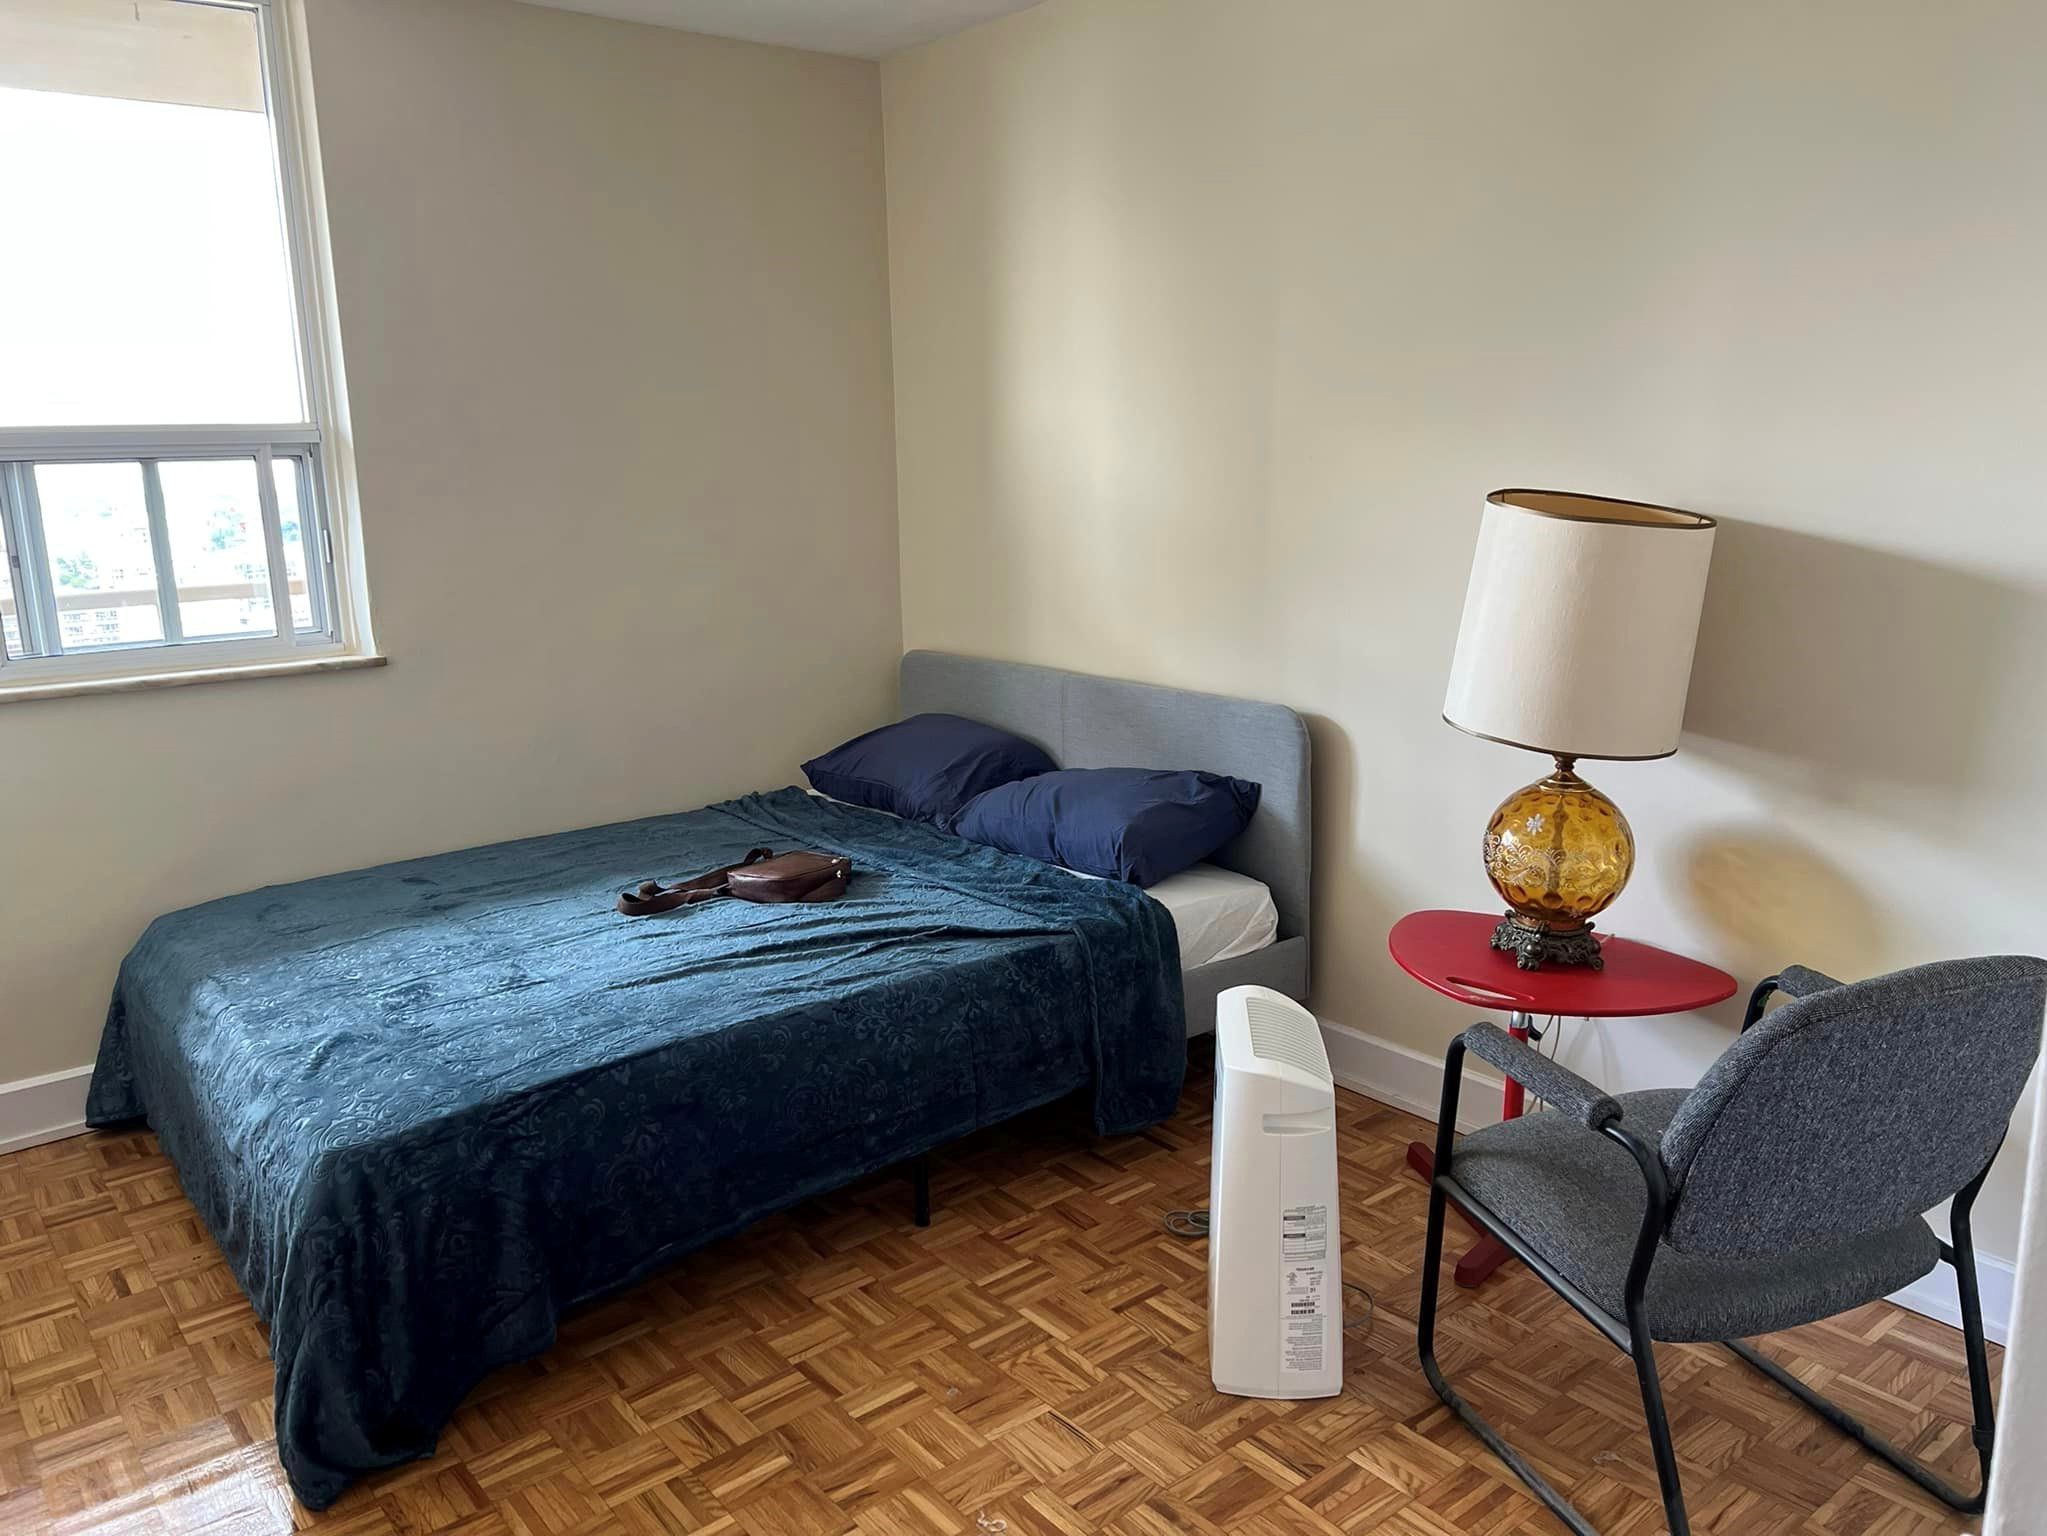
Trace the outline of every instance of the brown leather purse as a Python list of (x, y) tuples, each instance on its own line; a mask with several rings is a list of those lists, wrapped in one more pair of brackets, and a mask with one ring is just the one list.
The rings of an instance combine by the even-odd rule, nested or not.
[(651, 879), (617, 897), (617, 910), (630, 917), (649, 916), (725, 896), (760, 903), (818, 902), (836, 899), (846, 892), (852, 872), (851, 860), (844, 856), (799, 850), (777, 855), (764, 848), (755, 848), (737, 864), (667, 886)]

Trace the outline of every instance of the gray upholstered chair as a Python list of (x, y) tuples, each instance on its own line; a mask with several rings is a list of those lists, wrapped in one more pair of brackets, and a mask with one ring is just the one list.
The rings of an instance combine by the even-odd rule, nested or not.
[[(1427, 1232), (1419, 1329), (1421, 1363), (1436, 1393), (1574, 1533), (1597, 1533), (1446, 1381), (1433, 1353), (1446, 1205), (1454, 1204), (1507, 1246), (1635, 1363), (1671, 1536), (1689, 1529), (1651, 1341), (1718, 1341), (1954, 1509), (1980, 1511), (1984, 1494), (1962, 1494), (1740, 1340), (1822, 1319), (1898, 1290), (1947, 1261), (1958, 1279), (1979, 1457), (1987, 1481), (1993, 1437), (1992, 1406), (1969, 1214), (2040, 1048), (2047, 962), (2023, 956), (1935, 963), (1849, 985), (1797, 966), (1757, 987), (1742, 1034), (1694, 1089), (1609, 1095), (1488, 1023), (1467, 1030), (1449, 1049)], [(1552, 1106), (1545, 1112), (1453, 1137), (1465, 1052), (1496, 1065)], [(1921, 1214), (1952, 1196), (1949, 1243), (1940, 1242)], [(1765, 1018), (1762, 1007), (1774, 989), (1790, 998)]]

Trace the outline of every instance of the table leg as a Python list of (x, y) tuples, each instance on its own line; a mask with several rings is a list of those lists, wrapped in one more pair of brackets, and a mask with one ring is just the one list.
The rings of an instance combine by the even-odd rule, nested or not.
[[(1513, 1256), (1506, 1247), (1471, 1223), (1470, 1217), (1460, 1209), (1458, 1214), (1478, 1231), (1480, 1240), (1460, 1258), (1455, 1270), (1456, 1283), (1463, 1288), (1476, 1288)], [(1409, 1165), (1426, 1183), (1434, 1179), (1434, 1148), (1421, 1142), (1410, 1142), (1405, 1156)], [(1508, 1076), (1503, 1089), (1502, 1119), (1518, 1119), (1525, 1111), (1525, 1091), (1520, 1083)], [(1509, 1017), (1508, 1033), (1514, 1038), (1525, 1042), (1530, 1036), (1533, 1020), (1531, 1015), (1516, 1010)]]
[(1464, 1288), (1477, 1288), (1514, 1256), (1506, 1247), (1490, 1235), (1485, 1235), (1459, 1259), (1454, 1272), (1455, 1283)]

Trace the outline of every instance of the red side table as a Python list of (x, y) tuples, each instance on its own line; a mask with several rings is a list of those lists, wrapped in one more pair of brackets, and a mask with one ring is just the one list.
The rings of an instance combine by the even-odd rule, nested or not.
[[(1736, 978), (1719, 969), (1643, 943), (1608, 936), (1600, 941), (1604, 968), (1548, 967), (1534, 971), (1519, 970), (1513, 955), (1489, 948), (1490, 935), (1499, 921), (1498, 914), (1427, 909), (1404, 916), (1389, 933), (1389, 952), (1404, 971), (1436, 992), (1471, 1006), (1507, 1012), (1509, 1034), (1526, 1041), (1538, 1017), (1641, 1017), (1690, 1011), (1720, 1002), (1736, 992)], [(1456, 1266), (1457, 1283), (1472, 1288), (1492, 1274), (1510, 1255), (1498, 1241), (1484, 1235)], [(1407, 1150), (1407, 1162), (1426, 1180), (1433, 1178), (1434, 1148), (1414, 1141)], [(1509, 1078), (1503, 1093), (1503, 1119), (1513, 1119), (1525, 1111), (1523, 1085)]]

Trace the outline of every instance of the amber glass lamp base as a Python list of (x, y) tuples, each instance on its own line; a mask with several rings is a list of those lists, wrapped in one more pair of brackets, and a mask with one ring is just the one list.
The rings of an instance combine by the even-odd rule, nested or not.
[(1574, 759), (1559, 755), (1553, 773), (1511, 795), (1492, 813), (1483, 844), (1488, 877), (1510, 909), (1492, 936), (1491, 947), (1515, 954), (1518, 968), (1533, 970), (1547, 964), (1601, 966), (1599, 945), (1590, 922), (1618, 896), (1632, 873), (1635, 847), (1631, 829), (1616, 804), (1573, 772)]

